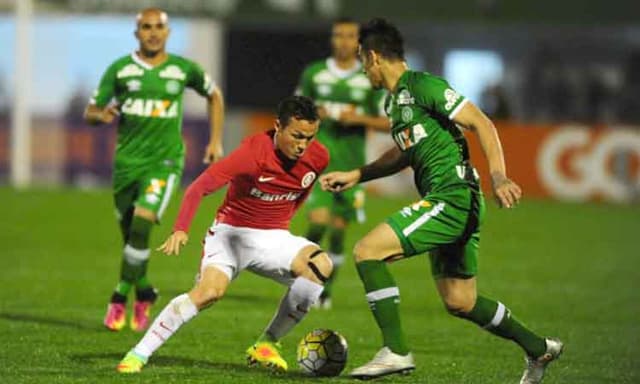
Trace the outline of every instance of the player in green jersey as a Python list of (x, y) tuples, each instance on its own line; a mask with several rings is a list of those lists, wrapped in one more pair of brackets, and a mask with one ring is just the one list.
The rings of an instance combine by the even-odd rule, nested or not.
[(221, 92), (198, 64), (179, 56), (167, 53), (165, 46), (169, 34), (168, 15), (160, 9), (148, 8), (138, 14), (135, 35), (139, 42), (138, 50), (113, 62), (106, 70), (94, 95), (85, 111), (85, 119), (92, 124), (111, 123), (119, 116), (117, 141), (113, 174), (114, 199), (124, 245), (119, 283), (111, 297), (104, 323), (109, 330), (118, 331), (124, 327), (126, 320), (126, 300), (131, 289), (135, 287), (136, 299), (130, 325), (136, 331), (143, 331), (148, 325), (150, 307), (158, 296), (147, 277), (150, 232), (153, 225), (159, 222), (173, 193), (179, 184), (184, 162), (185, 147), (181, 135), (183, 108), (182, 96), (185, 88), (192, 88), (208, 100), (210, 127), (210, 139), (204, 158), (206, 164), (222, 156), (223, 99)]
[(385, 104), (386, 111), (392, 122), (391, 132), (396, 145), (374, 162), (350, 171), (329, 173), (321, 178), (324, 189), (342, 191), (359, 183), (390, 175), (408, 167), (413, 168), (416, 188), (422, 196), (421, 200), (398, 211), (376, 227), (357, 243), (354, 249), (357, 270), (366, 290), (366, 296), (384, 339), (384, 346), (371, 361), (353, 371), (352, 376), (363, 379), (414, 370), (415, 365), (401, 327), (398, 307), (400, 299), (399, 291), (385, 263), (429, 252), (432, 274), (445, 307), (452, 315), (471, 321), (496, 335), (516, 342), (526, 353), (527, 366), (520, 382), (526, 384), (541, 382), (547, 365), (561, 355), (563, 345), (559, 340), (540, 337), (520, 322), (504, 304), (478, 293), (476, 289), (477, 261), (481, 227), (485, 207), (476, 171), (471, 165), (466, 141), (459, 127), (468, 129), (477, 135), (489, 165), (494, 193), (500, 207), (513, 208), (522, 195), (519, 186), (507, 177), (502, 148), (494, 125), (478, 108), (451, 88), (445, 80), (427, 73), (411, 71), (405, 62), (402, 37), (394, 26), (381, 19), (374, 19), (360, 33), (360, 55), (367, 75), (375, 87), (383, 87), (390, 92)]
[[(382, 105), (386, 91), (374, 90), (362, 70), (357, 54), (359, 24), (352, 19), (342, 18), (333, 23), (331, 39), (332, 57), (311, 63), (303, 72), (296, 93), (315, 99), (322, 120), (317, 139), (328, 148), (331, 158), (328, 170), (346, 170), (359, 167), (365, 164), (365, 154), (366, 128), (388, 131), (389, 123), (382, 110)], [(355, 220), (361, 223), (364, 219), (364, 207), (365, 194), (363, 188), (355, 188), (348, 191), (333, 193), (323, 191), (317, 183), (306, 204), (309, 222), (309, 226), (306, 238), (317, 243), (321, 242), (328, 228), (329, 242), (328, 250), (334, 264), (334, 273), (327, 283), (317, 306), (326, 309), (330, 308), (332, 283), (344, 258), (343, 254), (345, 233), (348, 223)]]

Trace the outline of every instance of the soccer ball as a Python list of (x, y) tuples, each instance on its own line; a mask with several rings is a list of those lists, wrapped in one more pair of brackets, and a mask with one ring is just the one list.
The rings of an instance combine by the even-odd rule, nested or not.
[(297, 361), (301, 369), (308, 374), (315, 376), (335, 376), (339, 375), (346, 365), (348, 348), (346, 340), (343, 336), (334, 331), (325, 329), (315, 329), (303, 337), (298, 346), (297, 353)]

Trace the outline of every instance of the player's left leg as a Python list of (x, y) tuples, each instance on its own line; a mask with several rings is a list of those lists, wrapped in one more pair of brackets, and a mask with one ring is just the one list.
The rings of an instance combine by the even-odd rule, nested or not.
[(122, 360), (116, 368), (120, 373), (138, 373), (147, 362), (150, 356), (186, 323), (196, 316), (200, 311), (208, 307), (222, 298), (230, 282), (230, 272), (217, 266), (211, 265), (202, 268), (200, 278), (195, 287), (189, 292), (176, 297), (161, 311), (140, 341)]
[(533, 332), (513, 315), (510, 309), (500, 302), (483, 295), (477, 293), (475, 275), (477, 268), (477, 247), (478, 238), (476, 233), (466, 245), (444, 247), (432, 253), (431, 257), (433, 274), (436, 278), (436, 285), (439, 293), (448, 312), (453, 315), (470, 321), (495, 335), (516, 342), (526, 353), (529, 364), (521, 383), (526, 384), (540, 382), (547, 364), (558, 357), (562, 351), (562, 343), (554, 339), (546, 339)]

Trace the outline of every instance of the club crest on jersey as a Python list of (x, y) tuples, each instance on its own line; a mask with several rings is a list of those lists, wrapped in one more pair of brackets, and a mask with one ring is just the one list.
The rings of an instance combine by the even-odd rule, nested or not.
[(141, 76), (144, 74), (144, 70), (137, 65), (135, 64), (127, 64), (126, 66), (121, 69), (117, 72), (116, 76), (118, 79), (123, 78), (137, 76)]
[(413, 111), (411, 107), (407, 106), (404, 106), (401, 111), (401, 115), (402, 121), (406, 123), (410, 122), (413, 118)]
[(301, 181), (301, 185), (303, 188), (307, 188), (313, 183), (316, 178), (316, 173), (312, 171), (310, 171), (305, 174)]
[(411, 95), (407, 89), (402, 89), (404, 90), (400, 91), (398, 95), (396, 100), (398, 106), (409, 105), (414, 104), (415, 102), (415, 98), (411, 96)]
[(129, 92), (135, 92), (140, 90), (141, 88), (141, 81), (136, 79), (132, 79), (127, 82), (126, 85)]
[(180, 91), (180, 84), (178, 81), (174, 80), (168, 80), (165, 86), (167, 93), (172, 94), (178, 94)]
[(174, 65), (168, 65), (164, 70), (160, 71), (159, 76), (161, 78), (165, 78), (179, 80), (185, 80), (186, 76), (186, 75), (178, 66)]

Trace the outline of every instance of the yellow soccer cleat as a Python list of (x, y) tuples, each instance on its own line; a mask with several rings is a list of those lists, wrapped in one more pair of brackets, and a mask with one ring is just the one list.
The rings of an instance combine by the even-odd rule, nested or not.
[(139, 373), (142, 369), (142, 367), (146, 364), (147, 360), (134, 352), (130, 350), (121, 361), (116, 368), (118, 372), (123, 373)]
[(282, 357), (280, 353), (281, 345), (277, 343), (265, 341), (261, 341), (248, 348), (246, 352), (248, 365), (253, 366), (258, 365), (269, 369), (275, 372), (286, 372), (288, 369), (288, 364)]

